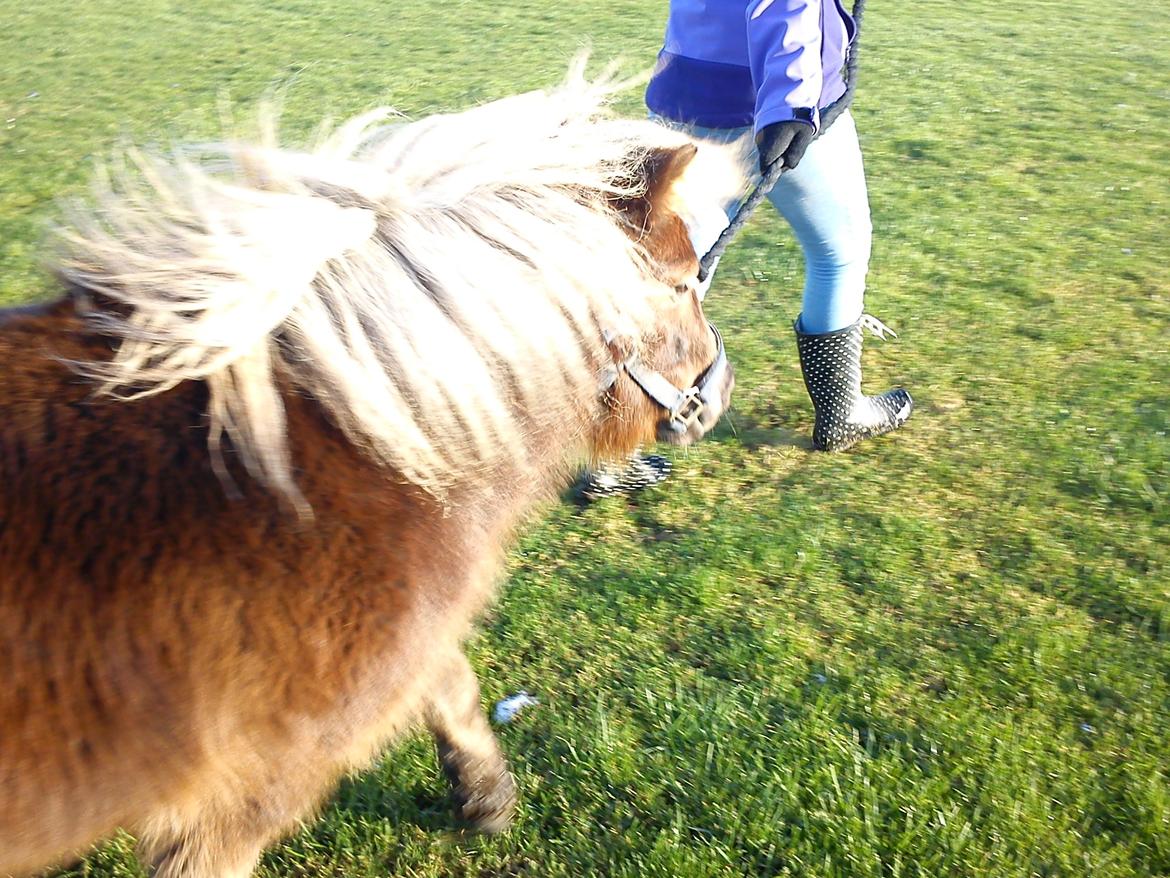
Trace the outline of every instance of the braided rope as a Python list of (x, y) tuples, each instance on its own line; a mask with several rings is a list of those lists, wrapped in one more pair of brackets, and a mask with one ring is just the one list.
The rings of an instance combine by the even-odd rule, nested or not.
[[(738, 208), (730, 222), (710, 249), (700, 260), (698, 278), (700, 283), (706, 282), (712, 267), (724, 253), (731, 241), (746, 224), (758, 206), (768, 195), (786, 170), (781, 160), (777, 159), (766, 171), (760, 181)], [(849, 49), (845, 65), (846, 91), (821, 114), (821, 125), (814, 139), (821, 136), (851, 104), (857, 83), (857, 64), (859, 52), (862, 19), (866, 0), (855, 0), (851, 14), (856, 25), (854, 38)]]

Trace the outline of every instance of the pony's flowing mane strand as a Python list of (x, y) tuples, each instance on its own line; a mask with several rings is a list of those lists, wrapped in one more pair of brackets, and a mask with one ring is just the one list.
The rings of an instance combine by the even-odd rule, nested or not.
[(226, 142), (161, 156), (130, 150), (97, 179), (92, 206), (74, 209), (69, 223), (58, 230), (63, 246), (57, 270), (71, 286), (96, 293), (88, 318), (98, 330), (122, 339), (112, 361), (82, 365), (111, 394), (138, 395), (162, 392), (185, 380), (207, 381), (213, 447), (225, 431), (254, 476), (297, 504), (280, 386), (289, 381), (314, 397), (354, 442), (406, 480), (435, 494), (503, 453), (523, 459), (535, 416), (581, 424), (606, 359), (603, 332), (621, 333), (637, 341), (650, 331), (653, 297), (666, 291), (651, 279), (639, 247), (620, 229), (611, 200), (642, 196), (645, 182), (634, 170), (650, 151), (686, 143), (684, 136), (649, 122), (615, 120), (604, 112), (612, 87), (585, 81), (578, 64), (562, 86), (412, 123), (384, 124), (391, 110), (364, 114), (338, 127), (307, 152), (278, 148), (274, 135), (255, 143)]

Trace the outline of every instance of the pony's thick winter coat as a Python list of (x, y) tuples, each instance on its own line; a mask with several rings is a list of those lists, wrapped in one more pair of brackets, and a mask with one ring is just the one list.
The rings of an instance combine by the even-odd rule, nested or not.
[(0, 775), (0, 875), (30, 872), (77, 854), (121, 825), (138, 834), (145, 861), (162, 875), (247, 875), (263, 847), (308, 814), (341, 773), (359, 765), (405, 724), (421, 719), (433, 730), (464, 817), (490, 829), (504, 825), (512, 804), (512, 784), (478, 707), (476, 683), (458, 647), (498, 572), (501, 548), (525, 513), (584, 456), (626, 451), (654, 436), (660, 413), (628, 379), (602, 380), (632, 355), (685, 388), (711, 361), (714, 346), (697, 298), (686, 287), (697, 265), (685, 228), (737, 194), (735, 161), (650, 123), (614, 121), (602, 112), (604, 91), (575, 78), (565, 87), (408, 124), (368, 115), (341, 127), (309, 151), (286, 151), (272, 142), (219, 144), (160, 157), (133, 152), (96, 184), (94, 199), (62, 225), (58, 270), (69, 296), (58, 302), (0, 313)]

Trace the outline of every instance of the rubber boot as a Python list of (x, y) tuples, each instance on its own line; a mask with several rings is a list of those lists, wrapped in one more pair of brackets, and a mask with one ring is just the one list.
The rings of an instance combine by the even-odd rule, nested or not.
[(633, 454), (626, 462), (601, 465), (582, 474), (574, 488), (573, 494), (578, 501), (589, 502), (616, 495), (628, 495), (665, 480), (671, 471), (670, 460), (657, 455)]
[(865, 396), (861, 390), (861, 359), (863, 328), (868, 328), (880, 339), (893, 332), (871, 315), (863, 315), (857, 322), (843, 329), (821, 334), (802, 333), (799, 318), (794, 325), (804, 382), (815, 409), (814, 449), (825, 451), (842, 451), (864, 439), (892, 431), (904, 424), (912, 412), (913, 402), (909, 393), (901, 387), (875, 396)]

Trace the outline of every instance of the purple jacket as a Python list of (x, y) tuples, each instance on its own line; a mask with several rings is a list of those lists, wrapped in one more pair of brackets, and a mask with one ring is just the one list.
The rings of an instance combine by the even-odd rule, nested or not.
[(847, 51), (856, 31), (854, 22), (839, 0), (671, 0), (664, 46), (646, 93), (646, 104), (652, 112), (675, 121), (715, 128), (754, 126), (757, 131), (775, 122), (799, 119), (819, 128), (819, 112), (845, 93), (843, 69)]

